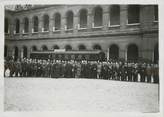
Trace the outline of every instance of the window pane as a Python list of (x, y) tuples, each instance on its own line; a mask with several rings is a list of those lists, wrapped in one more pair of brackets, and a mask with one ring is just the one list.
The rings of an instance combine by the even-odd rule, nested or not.
[(72, 29), (73, 27), (73, 13), (72, 12), (68, 12), (67, 15), (67, 29)]
[(34, 17), (34, 26), (33, 29), (34, 27), (34, 32), (38, 32), (38, 17)]
[(17, 18), (16, 23), (16, 33), (19, 33), (20, 29), (20, 22)]
[(139, 17), (140, 13), (140, 9), (138, 5), (132, 5), (128, 7), (128, 24), (137, 23), (141, 22), (139, 21), (140, 19), (139, 20), (140, 15)]
[(61, 28), (61, 18), (60, 14), (56, 14), (55, 17), (55, 30), (60, 30)]
[(87, 11), (86, 10), (82, 10), (80, 13), (80, 27), (82, 28), (86, 28), (87, 26)]
[(102, 9), (98, 7), (98, 8), (95, 9), (94, 20), (94, 25), (95, 27), (100, 26), (102, 26)]
[(110, 25), (120, 25), (120, 7), (118, 6), (112, 6), (110, 10)]

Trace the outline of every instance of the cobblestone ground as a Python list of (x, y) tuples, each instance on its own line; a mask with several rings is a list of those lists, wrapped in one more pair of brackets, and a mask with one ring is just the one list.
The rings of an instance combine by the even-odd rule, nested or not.
[(63, 111), (90, 111), (95, 112), (102, 111), (100, 112), (112, 111), (116, 112), (120, 111), (129, 112), (159, 112), (158, 95), (158, 89), (159, 85), (157, 84), (126, 82), (106, 80), (81, 79), (67, 79), (63, 78), (59, 79), (41, 78), (5, 78), (4, 82), (5, 90), (4, 103), (4, 107), (5, 111)]

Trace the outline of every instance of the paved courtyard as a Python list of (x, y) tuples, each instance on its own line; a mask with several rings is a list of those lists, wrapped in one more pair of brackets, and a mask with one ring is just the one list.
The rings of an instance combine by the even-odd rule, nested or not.
[(158, 95), (158, 89), (159, 85), (157, 84), (126, 82), (106, 80), (81, 79), (67, 79), (63, 78), (59, 79), (41, 78), (5, 78), (4, 83), (5, 88), (4, 93), (5, 91), (4, 102), (4, 107), (5, 111), (81, 111), (85, 111), (99, 112), (97, 111), (105, 112), (109, 111), (120, 112), (159, 112)]

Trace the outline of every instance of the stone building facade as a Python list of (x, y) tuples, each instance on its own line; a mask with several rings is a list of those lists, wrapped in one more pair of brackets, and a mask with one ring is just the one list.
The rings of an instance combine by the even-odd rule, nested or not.
[(139, 58), (148, 59), (157, 63), (158, 59), (158, 5), (47, 5), (41, 6), (33, 7), (29, 9), (12, 11), (5, 9), (5, 56), (12, 56), (16, 58), (29, 57), (32, 51), (43, 51), (56, 49), (77, 50), (102, 50), (105, 54), (107, 58), (124, 58), (125, 60), (133, 58)]

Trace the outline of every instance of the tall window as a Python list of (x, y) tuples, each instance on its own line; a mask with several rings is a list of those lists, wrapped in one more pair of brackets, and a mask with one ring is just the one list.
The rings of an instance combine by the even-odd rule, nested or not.
[(29, 32), (29, 22), (28, 18), (24, 18), (24, 32), (27, 33)]
[(66, 16), (66, 20), (67, 22), (66, 21), (67, 25), (67, 29), (73, 29), (73, 13), (74, 12), (70, 11), (68, 12), (67, 12)]
[(48, 31), (49, 29), (49, 16), (48, 15), (44, 15), (43, 18), (43, 26), (44, 30), (42, 31)]
[(118, 5), (113, 5), (112, 7), (111, 5), (110, 12), (110, 23), (111, 27), (113, 25), (120, 25), (120, 6)]
[(5, 18), (5, 33), (9, 33), (9, 22), (8, 18)]
[(80, 11), (80, 19), (79, 24), (80, 22), (80, 28), (86, 28), (87, 26), (87, 10), (84, 9)]
[(56, 13), (55, 16), (54, 24), (55, 28), (55, 30), (60, 30), (61, 28), (61, 15), (58, 13)]
[(140, 21), (140, 6), (138, 5), (129, 5), (128, 8), (128, 24), (130, 24), (139, 23)]
[(38, 18), (39, 17), (35, 16), (33, 18), (33, 30), (34, 32), (38, 32), (38, 25), (39, 23)]
[(20, 33), (20, 21), (21, 20), (17, 19), (15, 21), (15, 29), (16, 33)]
[(158, 21), (158, 5), (154, 5), (154, 20), (157, 21)]
[(103, 15), (103, 11), (101, 7), (96, 7), (94, 11), (94, 27), (102, 26)]

